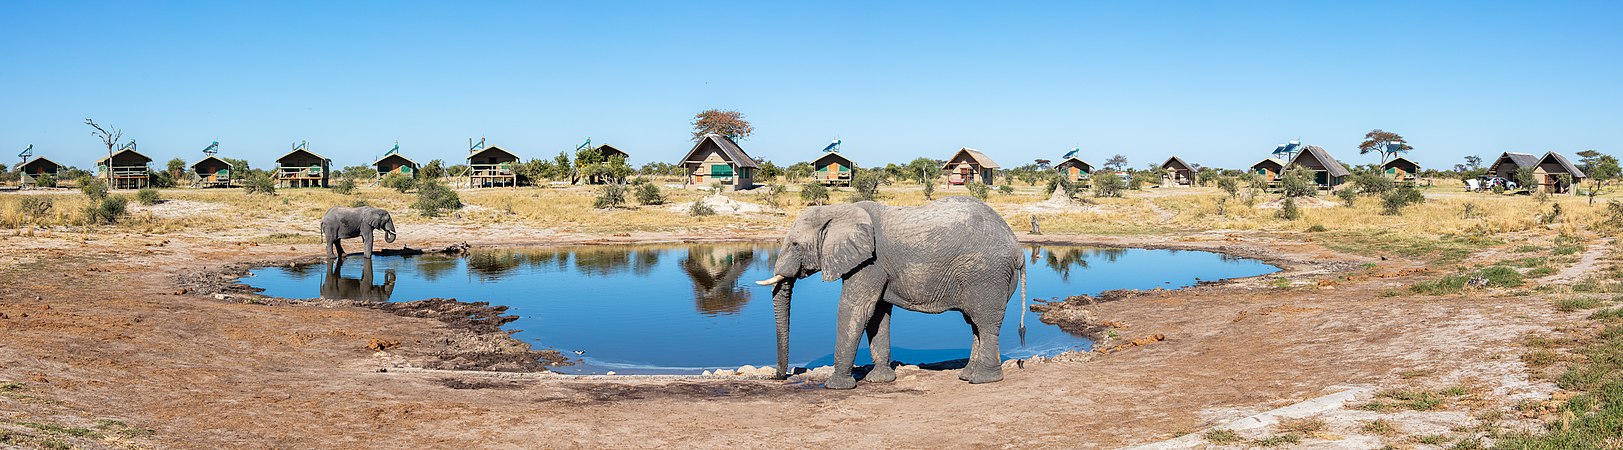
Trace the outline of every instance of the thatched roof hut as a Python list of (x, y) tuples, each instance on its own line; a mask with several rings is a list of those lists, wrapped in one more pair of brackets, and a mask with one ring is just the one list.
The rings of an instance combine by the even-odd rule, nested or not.
[(732, 138), (712, 133), (701, 137), (679, 163), (687, 172), (686, 185), (704, 187), (712, 183), (719, 183), (734, 190), (752, 189), (754, 172), (760, 167)]
[(618, 148), (608, 144), (604, 144), (597, 147), (596, 148), (606, 161), (607, 160), (616, 156), (626, 159), (629, 159), (629, 154), (622, 150), (618, 149)]
[(849, 185), (856, 167), (850, 159), (837, 152), (826, 152), (820, 157), (813, 161), (812, 165), (815, 170), (814, 175), (816, 181), (828, 185)]
[(1193, 184), (1195, 170), (1193, 166), (1180, 158), (1176, 156), (1170, 156), (1160, 167), (1166, 171), (1165, 180), (1175, 186), (1188, 186)]
[(1291, 160), (1290, 166), (1298, 166), (1311, 170), (1314, 174), (1314, 181), (1322, 189), (1328, 189), (1340, 185), (1344, 180), (1346, 176), (1350, 175), (1350, 171), (1321, 147), (1308, 145)]
[(1531, 167), (1538, 165), (1539, 158), (1532, 154), (1511, 152), (1505, 152), (1491, 164), (1488, 167), (1487, 175), (1504, 178), (1514, 181), (1518, 171), (1522, 168)]
[(1570, 192), (1572, 186), (1582, 182), (1586, 178), (1586, 174), (1562, 155), (1552, 151), (1540, 158), (1534, 170), (1535, 179), (1538, 184), (1537, 189), (1541, 192), (1556, 194)]
[(993, 184), (994, 172), (1001, 167), (979, 150), (963, 147), (953, 154), (943, 165), (943, 170), (947, 172), (949, 184), (956, 184), (960, 185), (972, 182), (977, 182), (987, 184)]

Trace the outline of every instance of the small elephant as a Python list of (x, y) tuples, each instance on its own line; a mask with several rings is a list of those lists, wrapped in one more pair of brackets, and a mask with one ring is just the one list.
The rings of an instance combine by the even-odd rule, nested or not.
[(774, 286), (774, 304), (777, 334), (777, 377), (783, 378), (787, 371), (789, 307), (795, 281), (821, 271), (824, 281), (844, 280), (838, 306), (834, 374), (824, 385), (830, 389), (854, 388), (853, 363), (862, 333), (866, 332), (875, 367), (864, 379), (884, 383), (896, 379), (889, 356), (889, 321), (893, 306), (928, 313), (959, 310), (973, 332), (971, 358), (958, 377), (972, 383), (996, 382), (1003, 378), (998, 340), (1007, 305), (1017, 286), (1023, 290), (1026, 265), (1011, 228), (998, 213), (980, 201), (965, 197), (950, 197), (917, 207), (892, 207), (869, 201), (807, 208), (790, 227), (774, 264), (774, 276), (757, 284)]
[(345, 254), (340, 241), (349, 238), (361, 237), (364, 244), (364, 256), (369, 259), (373, 256), (374, 230), (381, 230), (385, 231), (385, 241), (392, 244), (396, 238), (395, 226), (389, 213), (382, 209), (364, 206), (359, 208), (333, 207), (324, 214), (321, 223), (321, 229), (328, 258), (343, 258)]

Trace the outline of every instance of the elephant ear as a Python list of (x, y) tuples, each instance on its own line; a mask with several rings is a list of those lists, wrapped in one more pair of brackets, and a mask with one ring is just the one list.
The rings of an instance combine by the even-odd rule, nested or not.
[(369, 225), (376, 229), (382, 229), (389, 216), (388, 212), (386, 210), (375, 208), (370, 211), (370, 221)]
[(840, 278), (875, 256), (875, 238), (873, 232), (872, 218), (866, 210), (851, 204), (835, 208), (828, 206), (830, 217), (824, 229), (820, 264), (824, 281), (832, 281)]

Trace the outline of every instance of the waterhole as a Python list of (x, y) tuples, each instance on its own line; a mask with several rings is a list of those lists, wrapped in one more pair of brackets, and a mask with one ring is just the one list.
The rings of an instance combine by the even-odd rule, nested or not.
[[(479, 249), (464, 257), (435, 255), (376, 257), (370, 262), (353, 255), (342, 264), (317, 264), (259, 268), (242, 281), (275, 297), (407, 301), (438, 297), (505, 305), (520, 318), (508, 325), (515, 337), (579, 360), (579, 364), (557, 368), (563, 373), (689, 374), (711, 369), (775, 364), (775, 337), (771, 290), (751, 282), (769, 277), (776, 248), (769, 244), (677, 245)], [(1029, 297), (1047, 299), (1119, 289), (1179, 288), (1206, 281), (1261, 275), (1279, 270), (1259, 261), (1200, 251), (1103, 248), (1067, 246), (1027, 246)], [(811, 368), (832, 363), (839, 282), (824, 282), (818, 275), (798, 282), (792, 304), (790, 363)], [(967, 359), (972, 337), (960, 313), (924, 314), (896, 308), (892, 320), (892, 359), (914, 364)], [(1000, 342), (1004, 358), (1021, 358), (1088, 349), (1092, 342), (1038, 321), (1034, 312), (1026, 315), (1027, 335), (1023, 346), (1017, 335), (1021, 304), (1017, 294), (1008, 305)], [(856, 364), (870, 364), (865, 343)]]

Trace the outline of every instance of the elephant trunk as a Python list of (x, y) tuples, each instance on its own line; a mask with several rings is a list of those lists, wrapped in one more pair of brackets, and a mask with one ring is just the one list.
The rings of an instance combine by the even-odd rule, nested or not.
[(790, 303), (795, 282), (795, 278), (785, 278), (774, 285), (773, 300), (776, 324), (777, 364), (776, 377), (780, 379), (786, 378), (788, 366), (788, 355), (790, 308)]

